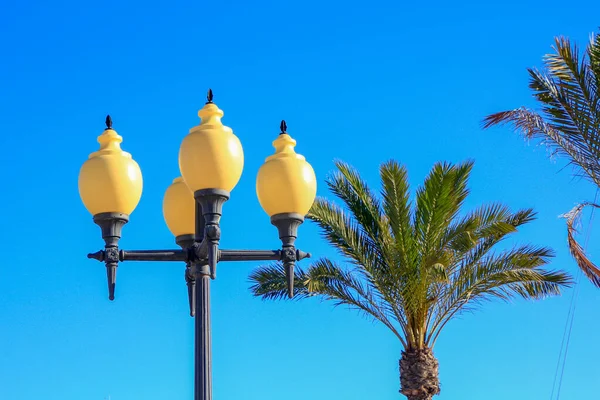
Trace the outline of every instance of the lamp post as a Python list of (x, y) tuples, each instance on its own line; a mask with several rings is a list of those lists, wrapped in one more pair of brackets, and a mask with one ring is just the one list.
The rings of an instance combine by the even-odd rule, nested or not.
[(209, 90), (206, 104), (199, 110), (200, 124), (192, 128), (182, 142), (179, 153), (179, 167), (182, 176), (175, 179), (166, 191), (163, 201), (163, 214), (167, 225), (181, 249), (165, 250), (125, 250), (118, 248), (122, 230), (141, 198), (143, 184), (141, 170), (130, 154), (121, 150), (122, 137), (113, 129), (110, 115), (106, 119), (106, 129), (98, 138), (100, 150), (91, 154), (80, 170), (79, 179), (79, 192), (84, 204), (101, 230), (105, 244), (104, 249), (87, 256), (105, 263), (108, 282), (109, 299), (114, 300), (117, 266), (124, 261), (179, 261), (185, 263), (185, 280), (187, 285), (190, 315), (195, 317), (195, 400), (212, 400), (212, 367), (210, 309), (210, 280), (216, 278), (217, 263), (228, 261), (253, 261), (280, 260), (285, 267), (289, 297), (294, 295), (293, 279), (294, 263), (311, 255), (295, 248), (297, 231), (314, 200), (316, 193), (316, 179), (312, 167), (294, 149), (296, 142), (287, 132), (285, 121), (281, 123), (281, 132), (273, 144), (276, 153), (268, 157), (259, 170), (256, 181), (256, 190), (259, 201), (279, 233), (282, 248), (275, 250), (228, 250), (218, 248), (221, 236), (220, 221), (223, 207), (240, 178), (243, 168), (244, 156), (241, 143), (230, 128), (222, 124), (223, 111), (213, 104), (213, 91)]

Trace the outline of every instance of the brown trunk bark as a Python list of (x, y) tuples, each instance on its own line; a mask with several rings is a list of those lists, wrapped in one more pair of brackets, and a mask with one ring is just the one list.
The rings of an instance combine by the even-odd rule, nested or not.
[(426, 348), (422, 349), (415, 349), (407, 350), (402, 352), (402, 357), (399, 362), (401, 388), (400, 393), (404, 395), (410, 400), (430, 400), (436, 395), (440, 394), (439, 369), (439, 364), (431, 349)]

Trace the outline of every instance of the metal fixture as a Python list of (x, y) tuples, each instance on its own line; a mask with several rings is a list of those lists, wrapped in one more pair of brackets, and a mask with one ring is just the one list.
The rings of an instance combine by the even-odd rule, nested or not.
[(122, 137), (113, 130), (111, 116), (106, 117), (106, 129), (98, 138), (100, 150), (92, 154), (82, 167), (79, 176), (79, 192), (84, 204), (101, 230), (105, 248), (87, 256), (105, 263), (107, 274), (109, 299), (114, 300), (117, 268), (121, 261), (176, 261), (185, 263), (185, 281), (187, 286), (190, 315), (195, 317), (195, 389), (194, 400), (212, 400), (212, 361), (210, 311), (210, 280), (215, 279), (219, 262), (278, 260), (283, 263), (286, 273), (289, 297), (294, 295), (293, 279), (295, 262), (311, 256), (295, 247), (298, 229), (316, 196), (316, 178), (312, 168), (303, 157), (295, 152), (296, 141), (288, 135), (285, 120), (280, 123), (281, 132), (273, 143), (276, 152), (267, 158), (257, 175), (256, 185), (259, 201), (279, 233), (282, 248), (274, 250), (226, 250), (219, 247), (221, 236), (220, 221), (224, 205), (241, 176), (244, 155), (240, 141), (229, 127), (222, 125), (223, 112), (213, 103), (213, 92), (209, 89), (206, 104), (198, 113), (202, 123), (192, 128), (181, 144), (179, 155), (179, 165), (182, 177), (176, 178), (166, 191), (163, 201), (163, 214), (167, 225), (180, 249), (166, 250), (125, 250), (118, 248), (123, 228), (140, 199), (143, 187), (141, 170), (130, 154), (121, 150)]

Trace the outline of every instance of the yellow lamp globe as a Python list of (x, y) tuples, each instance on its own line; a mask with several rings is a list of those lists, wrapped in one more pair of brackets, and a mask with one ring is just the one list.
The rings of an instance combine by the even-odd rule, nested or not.
[(312, 166), (306, 161), (304, 156), (296, 153), (294, 149), (296, 142), (291, 136), (287, 134), (285, 121), (281, 122), (281, 135), (272, 143), (275, 148), (275, 153), (267, 158), (265, 162), (260, 168), (257, 176), (256, 185), (257, 196), (262, 207), (269, 216), (285, 213), (295, 213), (303, 216), (307, 214), (313, 203), (316, 195), (316, 177)]
[(199, 110), (198, 115), (201, 119), (201, 124), (191, 129), (181, 144), (179, 154), (179, 165), (182, 176), (192, 193), (204, 189), (222, 189), (230, 192), (236, 185), (241, 177), (244, 161), (244, 156), (242, 146), (239, 140), (233, 133), (232, 129), (222, 124), (221, 119), (224, 114), (212, 101), (212, 91), (209, 90), (208, 101), (203, 108)]
[(112, 127), (112, 119), (107, 115), (106, 122), (107, 128), (97, 139), (100, 145), (99, 151), (92, 153), (86, 162), (81, 167), (78, 180), (79, 194), (87, 210), (93, 215), (112, 212), (116, 213), (131, 214), (138, 204), (142, 194), (143, 182), (140, 166), (132, 159), (131, 154), (123, 151), (120, 146), (123, 139)]
[(163, 200), (163, 215), (167, 226), (173, 235), (177, 237), (183, 235), (193, 235), (195, 232), (195, 199), (184, 181), (182, 177), (177, 177), (166, 191)]

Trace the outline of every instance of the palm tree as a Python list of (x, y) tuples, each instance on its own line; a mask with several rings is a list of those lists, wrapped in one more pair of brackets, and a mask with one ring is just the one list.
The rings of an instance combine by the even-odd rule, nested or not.
[[(463, 215), (460, 210), (469, 192), (467, 184), (473, 164), (469, 162), (458, 164), (438, 163), (433, 168), (413, 200), (410, 195), (406, 168), (394, 161), (380, 165), (381, 196), (377, 196), (361, 178), (357, 171), (343, 162), (336, 162), (338, 171), (326, 180), (331, 192), (344, 203), (345, 209), (324, 198), (317, 199), (307, 217), (319, 226), (324, 238), (341, 253), (346, 266), (328, 258), (320, 258), (305, 271), (298, 269), (295, 273), (295, 298), (319, 297), (360, 310), (388, 327), (402, 344), (403, 349), (399, 363), (401, 391), (410, 400), (427, 400), (440, 393), (438, 362), (433, 353), (435, 342), (447, 323), (462, 312), (476, 308), (484, 301), (494, 298), (507, 300), (515, 296), (532, 299), (559, 294), (561, 287), (570, 285), (570, 277), (562, 272), (549, 271), (544, 267), (553, 256), (552, 249), (530, 245), (516, 246), (507, 250), (495, 250), (496, 245), (523, 225), (533, 220), (536, 214), (530, 209), (513, 212), (501, 204), (486, 205)], [(287, 299), (286, 279), (283, 268), (280, 264), (261, 266), (250, 278), (254, 295), (267, 299)]]
[[(590, 179), (600, 190), (600, 33), (592, 36), (586, 50), (581, 56), (578, 47), (566, 38), (560, 37), (555, 38), (554, 53), (544, 56), (544, 70), (528, 69), (530, 80), (529, 86), (541, 108), (539, 112), (523, 107), (490, 115), (484, 119), (484, 129), (499, 124), (509, 124), (528, 139), (537, 139), (551, 148), (553, 154), (566, 156), (570, 165), (575, 166), (575, 174)], [(590, 260), (574, 237), (575, 231), (574, 224), (584, 208), (588, 206), (599, 207), (590, 201), (578, 205), (566, 214), (569, 249), (580, 268), (596, 287), (600, 287), (600, 269)]]

